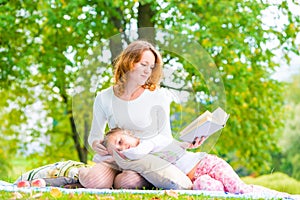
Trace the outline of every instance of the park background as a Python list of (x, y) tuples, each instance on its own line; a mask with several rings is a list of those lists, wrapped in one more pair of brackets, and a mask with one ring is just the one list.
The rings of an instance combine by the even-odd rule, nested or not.
[[(76, 160), (88, 163), (92, 157), (92, 151), (86, 146), (86, 138), (89, 130), (90, 118), (82, 118), (83, 127), (76, 126), (73, 114), (72, 91), (85, 59), (94, 48), (105, 43), (104, 48), (110, 50), (113, 56), (115, 45), (110, 38), (118, 33), (132, 31), (145, 27), (170, 30), (186, 36), (199, 43), (212, 58), (222, 78), (226, 95), (226, 111), (231, 114), (229, 121), (216, 142), (209, 151), (225, 159), (242, 176), (254, 177), (280, 172), (300, 181), (300, 102), (300, 76), (297, 68), (281, 81), (277, 71), (283, 68), (287, 71), (299, 54), (299, 13), (295, 11), (300, 9), (299, 1), (237, 1), (221, 1), (191, 0), (183, 2), (175, 1), (136, 1), (90, 1), (86, 0), (70, 1), (63, 0), (39, 1), (9, 1), (1, 0), (0, 5), (0, 82), (1, 86), (0, 111), (0, 153), (0, 172), (1, 179), (12, 181), (24, 171), (43, 165), (63, 160)], [(188, 85), (199, 98), (190, 98), (186, 104), (172, 107), (172, 113), (181, 113), (181, 121), (171, 121), (175, 132), (199, 114), (209, 108), (212, 101), (212, 95), (207, 87), (202, 74), (187, 61), (169, 52), (163, 52), (165, 66), (178, 65), (173, 75), (174, 81), (185, 84), (176, 90), (184, 90)], [(96, 91), (111, 85), (112, 68), (108, 62), (104, 71), (100, 69), (96, 77), (101, 81)], [(143, 32), (139, 32), (139, 37), (143, 37)]]

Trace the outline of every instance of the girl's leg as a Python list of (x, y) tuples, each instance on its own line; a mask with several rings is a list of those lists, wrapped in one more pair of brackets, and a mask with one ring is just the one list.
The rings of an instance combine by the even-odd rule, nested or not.
[(219, 181), (212, 178), (208, 175), (203, 175), (199, 177), (193, 182), (193, 190), (198, 190), (215, 191), (224, 191), (224, 187), (222, 183)]
[(217, 157), (218, 156), (210, 155), (209, 154), (204, 158), (202, 159), (198, 165), (197, 169), (195, 173), (195, 179), (196, 179), (201, 176), (205, 175), (209, 175), (212, 179), (214, 179), (222, 183), (224, 187), (224, 191), (226, 192), (235, 193), (241, 193), (252, 192), (252, 187), (244, 183), (239, 177), (233, 169), (227, 162), (222, 159)]
[(114, 178), (118, 172), (118, 171), (114, 169), (108, 165), (103, 163), (98, 163), (91, 167), (84, 167), (79, 169), (79, 174), (78, 172), (79, 177), (79, 181), (81, 185), (87, 188), (96, 188), (101, 189), (108, 188), (112, 188)]
[(114, 188), (119, 189), (137, 189), (150, 188), (154, 187), (154, 186), (141, 176), (141, 175), (134, 171), (128, 170), (124, 170), (123, 172), (118, 174), (115, 179), (114, 182)]
[(250, 185), (251, 188), (252, 186), (252, 192), (255, 194), (259, 194), (267, 196), (271, 196), (275, 198), (275, 197), (278, 198), (290, 198), (294, 199), (291, 195), (287, 193), (281, 192), (267, 188), (262, 186), (256, 185)]
[(225, 193), (226, 192), (235, 193), (251, 193), (264, 195), (276, 197), (289, 197), (290, 195), (286, 193), (280, 192), (266, 188), (261, 186), (253, 185), (248, 185), (241, 180), (240, 178), (229, 164), (225, 161), (224, 160), (213, 155), (208, 155), (202, 160), (201, 160), (196, 170), (195, 174), (195, 178), (205, 175), (205, 174), (210, 176), (212, 178), (219, 181), (223, 184)]

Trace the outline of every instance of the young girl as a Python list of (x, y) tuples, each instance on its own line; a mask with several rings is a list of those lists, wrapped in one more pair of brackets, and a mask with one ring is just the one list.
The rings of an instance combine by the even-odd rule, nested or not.
[(130, 131), (116, 128), (108, 132), (105, 137), (103, 142), (110, 154), (113, 155), (113, 151), (116, 151), (122, 158), (126, 158), (132, 160), (138, 159), (149, 153), (158, 155), (164, 159), (167, 159), (185, 173), (192, 181), (194, 190), (199, 190), (222, 191), (232, 193), (238, 193), (242, 194), (246, 193), (265, 194), (275, 197), (291, 197), (291, 195), (266, 188), (261, 186), (253, 185), (248, 185), (242, 181), (229, 164), (222, 159), (216, 156), (200, 152), (194, 153), (186, 151), (178, 142), (164, 145), (158, 145), (148, 140), (142, 140), (132, 135)]

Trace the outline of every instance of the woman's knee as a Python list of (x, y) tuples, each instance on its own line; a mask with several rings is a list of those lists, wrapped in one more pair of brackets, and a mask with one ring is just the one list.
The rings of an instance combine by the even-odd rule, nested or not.
[(126, 170), (121, 173), (120, 173), (115, 177), (114, 184), (114, 188), (119, 189), (138, 189), (149, 188), (153, 187), (151, 183), (150, 183), (139, 174), (133, 171), (127, 170)]
[(91, 167), (80, 168), (78, 174), (79, 181), (83, 187), (88, 188), (96, 188), (100, 189), (107, 188), (112, 188), (113, 182), (116, 175), (117, 171), (110, 167), (102, 163), (98, 163)]

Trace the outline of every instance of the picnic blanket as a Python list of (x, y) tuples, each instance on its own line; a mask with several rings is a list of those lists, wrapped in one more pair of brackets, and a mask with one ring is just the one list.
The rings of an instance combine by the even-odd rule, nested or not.
[[(17, 192), (50, 192), (53, 188), (57, 188), (58, 189), (63, 193), (69, 194), (71, 193), (76, 194), (80, 193), (99, 194), (109, 194), (122, 193), (143, 194), (165, 194), (167, 190), (144, 190), (122, 189), (93, 189), (85, 188), (71, 189), (55, 187), (42, 187), (40, 188), (36, 187), (22, 188), (18, 188), (15, 184), (0, 180), (0, 191)], [(217, 191), (212, 191), (190, 190), (176, 190), (176, 193), (181, 194), (199, 195), (203, 195), (218, 198), (216, 197), (235, 198), (264, 199), (275, 199), (278, 197), (271, 196), (268, 194), (250, 194), (252, 193), (244, 194), (234, 194)], [(300, 195), (292, 195), (292, 197), (290, 198), (285, 198), (287, 199), (296, 200), (300, 200)]]

